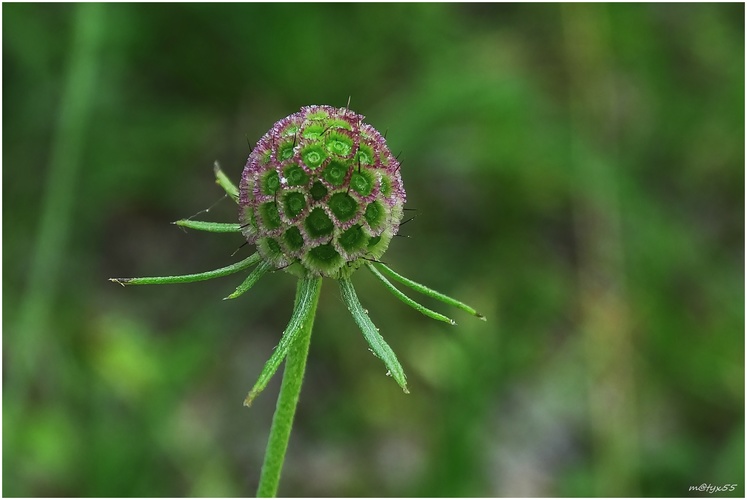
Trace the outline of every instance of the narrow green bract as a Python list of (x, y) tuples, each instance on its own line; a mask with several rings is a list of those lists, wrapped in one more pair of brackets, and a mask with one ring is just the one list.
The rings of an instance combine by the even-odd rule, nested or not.
[(241, 232), (240, 224), (236, 223), (226, 223), (212, 222), (198, 221), (187, 219), (180, 219), (182, 220), (175, 221), (174, 224), (181, 227), (209, 232), (227, 233), (236, 232)]
[(339, 281), (343, 299), (351, 313), (355, 322), (357, 323), (374, 354), (383, 361), (389, 372), (388, 372), (401, 387), (405, 393), (409, 393), (406, 383), (406, 378), (403, 370), (395, 354), (389, 346), (380, 335), (378, 330), (370, 319), (366, 311), (361, 305), (358, 299), (351, 281), (347, 278), (341, 278)]
[(380, 280), (389, 291), (403, 302), (416, 310), (429, 317), (452, 325), (456, 325), (455, 321), (441, 314), (427, 308), (418, 303), (407, 296), (395, 287), (378, 271), (374, 265), (370, 263), (366, 263), (367, 268)]
[(232, 274), (252, 266), (261, 261), (260, 255), (256, 253), (251, 256), (237, 263), (215, 270), (202, 273), (175, 276), (157, 277), (127, 278), (110, 278), (110, 281), (123, 285), (173, 284), (194, 282), (207, 280)]

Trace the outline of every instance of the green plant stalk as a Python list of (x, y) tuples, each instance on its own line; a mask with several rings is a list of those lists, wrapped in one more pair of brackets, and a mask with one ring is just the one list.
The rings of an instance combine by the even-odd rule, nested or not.
[(257, 497), (272, 497), (276, 496), (286, 452), (292, 428), (295, 413), (302, 385), (313, 325), (321, 287), (321, 278), (305, 278), (298, 281), (296, 297), (294, 308), (304, 307), (304, 301), (310, 299), (311, 303), (307, 305), (308, 310), (304, 316), (303, 324), (287, 355), (282, 382), (269, 437), (257, 492)]
[(59, 335), (49, 335), (49, 323), (60, 282), (60, 271), (66, 261), (59, 256), (67, 254), (78, 173), (82, 165), (95, 98), (98, 94), (96, 84), (107, 32), (107, 6), (99, 3), (82, 3), (75, 7), (72, 29), (73, 38), (68, 51), (68, 63), (56, 123), (44, 190), (44, 195), (40, 201), (42, 208), (30, 262), (27, 289), (19, 305), (18, 324), (16, 328), (14, 358), (11, 364), (7, 389), (24, 394), (35, 375), (40, 355), (48, 357), (42, 362), (50, 364), (49, 352), (55, 349), (54, 340)]
[[(578, 330), (584, 343), (590, 447), (594, 466), (590, 494), (597, 497), (640, 496), (641, 480), (641, 436), (637, 406), (635, 328), (628, 315), (631, 306), (626, 291), (627, 271), (625, 261), (624, 210), (621, 206), (621, 177), (610, 161), (604, 161), (599, 155), (601, 142), (605, 152), (613, 157), (620, 155), (623, 147), (617, 133), (621, 126), (618, 120), (608, 121), (614, 114), (619, 91), (606, 76), (611, 69), (609, 64), (613, 48), (610, 44), (612, 12), (603, 5), (588, 6), (564, 4), (560, 6), (562, 54), (569, 70), (568, 91), (568, 163), (575, 168), (569, 173), (575, 187), (570, 202), (577, 257)], [(597, 130), (604, 123), (604, 131), (588, 135), (581, 131)], [(606, 96), (602, 100), (590, 96)]]

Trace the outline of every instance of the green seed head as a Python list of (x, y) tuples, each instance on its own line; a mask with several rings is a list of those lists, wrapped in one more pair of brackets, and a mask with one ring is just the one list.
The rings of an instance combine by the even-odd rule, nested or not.
[(392, 237), (397, 233), (402, 216), (405, 194), (399, 170), (399, 164), (388, 148), (381, 134), (363, 121), (364, 117), (344, 108), (325, 106), (308, 106), (276, 123), (260, 140), (250, 155), (243, 172), (239, 190), (239, 216), (246, 239), (256, 245), (262, 257), (274, 266), (302, 276), (323, 276), (335, 278), (348, 275), (367, 259), (377, 260), (385, 251)]

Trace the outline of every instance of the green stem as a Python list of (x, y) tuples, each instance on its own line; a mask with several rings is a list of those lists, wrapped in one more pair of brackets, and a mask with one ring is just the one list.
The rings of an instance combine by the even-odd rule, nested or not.
[(62, 271), (69, 271), (62, 256), (69, 253), (69, 239), (76, 202), (76, 190), (80, 168), (85, 165), (86, 146), (92, 141), (88, 134), (98, 96), (98, 72), (102, 62), (102, 49), (107, 37), (107, 6), (99, 3), (82, 3), (75, 6), (72, 22), (73, 39), (69, 47), (63, 47), (61, 53), (68, 56), (59, 106), (55, 114), (56, 122), (48, 169), (39, 177), (46, 180), (42, 195), (38, 200), (42, 207), (38, 226), (28, 265), (29, 274), (26, 292), (20, 300), (18, 324), (14, 333), (14, 356), (8, 374), (10, 392), (24, 393), (28, 385), (38, 374), (39, 363), (50, 364), (49, 351), (55, 349), (58, 336), (49, 335), (50, 321), (59, 289)]
[(321, 286), (321, 278), (305, 278), (298, 281), (295, 305), (293, 309), (306, 308), (302, 325), (287, 355), (283, 378), (277, 403), (261, 473), (257, 495), (259, 497), (272, 497), (276, 496), (283, 465), (302, 384), (313, 324)]

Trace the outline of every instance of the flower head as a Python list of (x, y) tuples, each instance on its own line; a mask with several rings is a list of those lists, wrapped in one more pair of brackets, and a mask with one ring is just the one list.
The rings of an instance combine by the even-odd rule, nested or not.
[(394, 286), (389, 278), (415, 291), (484, 319), (471, 307), (398, 274), (379, 260), (399, 228), (406, 200), (398, 161), (390, 152), (382, 135), (363, 121), (364, 117), (344, 108), (325, 106), (308, 106), (276, 123), (259, 141), (249, 156), (238, 189), (215, 162), (216, 181), (239, 206), (239, 224), (187, 220), (175, 221), (178, 226), (217, 233), (242, 232), (248, 242), (256, 245), (258, 251), (241, 261), (213, 271), (177, 276), (110, 279), (122, 285), (184, 283), (221, 277), (257, 266), (227, 299), (233, 299), (248, 291), (268, 271), (283, 269), (299, 276), (293, 311), (288, 325), (243, 404), (250, 405), (285, 360), (286, 364), (257, 496), (275, 496), (302, 382), (322, 279), (328, 277), (338, 280), (342, 298), (369, 345), (371, 352), (383, 362), (389, 375), (408, 393), (406, 376), (395, 354), (380, 334), (357, 297), (350, 276), (362, 264), (397, 298), (428, 317), (454, 325), (454, 320), (421, 305)]
[(393, 379), (407, 392), (405, 373), (394, 353), (379, 333), (360, 303), (350, 278), (353, 271), (363, 264), (397, 298), (428, 317), (454, 325), (454, 320), (421, 305), (394, 286), (389, 278), (415, 291), (484, 319), (471, 307), (398, 274), (379, 260), (399, 228), (405, 201), (399, 163), (387, 147), (384, 137), (371, 126), (363, 122), (364, 117), (345, 108), (326, 106), (308, 106), (276, 123), (258, 142), (249, 156), (238, 189), (215, 163), (216, 181), (239, 206), (239, 223), (221, 223), (187, 220), (176, 221), (182, 227), (214, 232), (241, 232), (250, 244), (256, 244), (257, 252), (238, 263), (208, 272), (178, 276), (111, 279), (123, 285), (183, 283), (209, 279), (256, 267), (227, 299), (233, 299), (248, 291), (268, 271), (283, 269), (299, 276), (296, 299), (290, 323), (245, 401), (248, 405), (265, 387), (301, 335), (308, 337), (313, 320), (322, 277), (338, 279), (343, 299), (374, 354), (382, 360)]
[(244, 235), (249, 242), (256, 245), (260, 255), (277, 269), (285, 269), (296, 274), (337, 278), (349, 274), (367, 260), (376, 260), (385, 252), (393, 235), (397, 233), (402, 216), (405, 197), (397, 159), (391, 153), (383, 136), (371, 126), (363, 121), (365, 117), (347, 109), (328, 106), (308, 106), (276, 123), (258, 142), (248, 159), (239, 184), (239, 217)]

